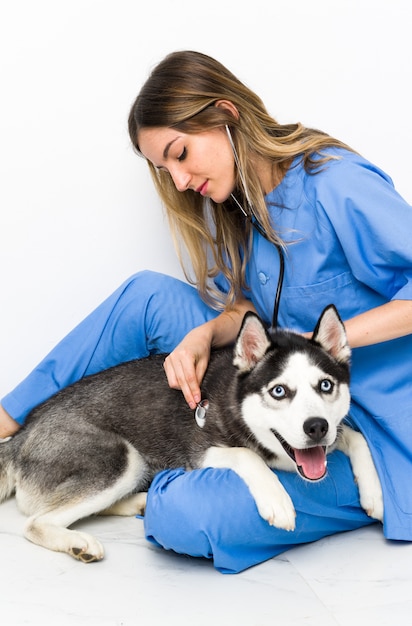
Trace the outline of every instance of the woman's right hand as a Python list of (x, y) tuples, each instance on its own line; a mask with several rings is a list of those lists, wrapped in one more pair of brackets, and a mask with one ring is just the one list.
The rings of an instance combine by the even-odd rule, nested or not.
[(190, 408), (194, 409), (201, 400), (200, 386), (208, 365), (212, 347), (219, 348), (234, 342), (238, 334), (244, 316), (247, 311), (255, 311), (251, 302), (242, 298), (236, 302), (235, 307), (225, 311), (213, 319), (197, 327), (188, 333), (181, 342), (165, 359), (164, 367), (170, 388), (181, 390)]
[(166, 358), (164, 362), (164, 367), (170, 388), (181, 390), (190, 408), (194, 409), (201, 399), (200, 385), (208, 365), (210, 354), (213, 334), (210, 321), (189, 332), (180, 343)]

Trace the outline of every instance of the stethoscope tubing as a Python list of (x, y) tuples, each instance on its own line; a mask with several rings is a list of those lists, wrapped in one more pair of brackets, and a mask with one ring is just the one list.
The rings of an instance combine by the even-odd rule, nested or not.
[(275, 244), (270, 240), (261, 224), (255, 218), (250, 220), (253, 226), (259, 234), (276, 247), (279, 257), (279, 272), (277, 285), (273, 309), (272, 318), (271, 328), (275, 330), (278, 326), (279, 309), (284, 279), (285, 266), (285, 262), (283, 250), (281, 244)]

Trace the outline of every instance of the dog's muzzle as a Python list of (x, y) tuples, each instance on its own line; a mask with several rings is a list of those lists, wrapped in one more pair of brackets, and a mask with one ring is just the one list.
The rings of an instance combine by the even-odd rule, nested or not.
[(322, 479), (326, 475), (327, 469), (326, 446), (316, 445), (307, 448), (301, 449), (294, 448), (287, 443), (276, 431), (272, 429), (272, 432), (281, 444), (284, 450), (296, 465), (298, 473), (305, 479), (311, 481), (317, 481)]

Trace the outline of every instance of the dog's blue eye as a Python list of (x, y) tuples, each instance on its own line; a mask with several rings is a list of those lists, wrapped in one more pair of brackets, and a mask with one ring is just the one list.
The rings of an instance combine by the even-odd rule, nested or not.
[(334, 387), (333, 383), (328, 379), (323, 379), (325, 380), (320, 381), (319, 388), (321, 392), (326, 393), (331, 393)]
[(286, 396), (286, 392), (285, 388), (281, 385), (276, 385), (271, 391), (272, 396), (276, 399), (281, 399), (285, 397)]

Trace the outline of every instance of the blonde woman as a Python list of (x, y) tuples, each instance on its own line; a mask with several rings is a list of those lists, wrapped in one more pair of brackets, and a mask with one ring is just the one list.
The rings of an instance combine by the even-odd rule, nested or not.
[[(363, 432), (369, 443), (382, 484), (385, 510), (383, 530), (387, 539), (412, 540), (412, 493), (406, 479), (412, 468), (412, 246), (412, 209), (397, 193), (387, 175), (343, 143), (319, 131), (296, 124), (282, 125), (270, 116), (260, 98), (215, 59), (190, 50), (170, 54), (157, 65), (142, 88), (129, 114), (129, 133), (135, 149), (147, 161), (168, 216), (180, 258), (190, 258), (186, 283), (152, 272), (139, 272), (125, 283), (65, 338), (16, 389), (3, 399), (0, 415), (1, 436), (13, 434), (34, 406), (75, 380), (120, 362), (167, 351), (164, 369), (170, 386), (181, 390), (192, 409), (201, 400), (200, 385), (212, 349), (232, 343), (246, 311), (255, 309), (268, 325), (275, 324), (309, 334), (324, 307), (333, 302), (341, 314), (352, 350), (352, 402), (348, 420)], [(157, 475), (150, 489), (145, 519), (146, 537), (170, 550), (214, 559), (214, 566), (225, 572), (238, 572), (296, 545), (374, 522), (362, 511), (348, 459), (338, 452), (331, 454), (328, 477), (318, 484), (305, 484), (289, 473), (279, 473), (297, 508), (297, 529), (290, 534), (272, 527), (261, 519), (243, 482), (230, 470), (173, 470)]]

